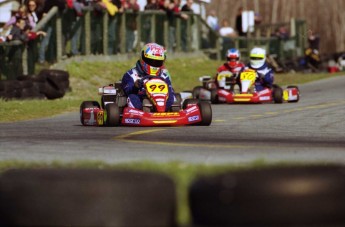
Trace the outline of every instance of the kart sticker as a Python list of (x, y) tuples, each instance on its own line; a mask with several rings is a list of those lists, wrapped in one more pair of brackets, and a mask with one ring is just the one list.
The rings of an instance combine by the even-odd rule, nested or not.
[[(283, 98), (285, 101), (289, 100), (289, 91), (288, 90), (284, 90), (283, 93)], [(291, 93), (290, 94), (291, 96)]]
[(176, 117), (174, 116), (179, 116), (181, 115), (177, 112), (164, 112), (160, 113), (153, 113), (153, 115), (151, 116), (156, 117), (170, 117), (172, 116)]
[(258, 99), (262, 101), (270, 100), (272, 98), (269, 96), (263, 96)]
[(133, 118), (135, 119), (131, 118), (127, 118), (126, 120), (125, 118), (125, 123), (130, 124), (140, 124), (140, 119)]
[(153, 93), (160, 93), (167, 94), (168, 92), (168, 87), (166, 83), (164, 82), (151, 80), (146, 83), (146, 89), (148, 89), (148, 92)]
[(103, 125), (104, 123), (104, 118), (103, 111), (101, 111), (97, 113), (97, 124), (99, 125)]
[(255, 81), (256, 77), (256, 73), (253, 71), (245, 71), (240, 74), (240, 79), (242, 80), (246, 80)]
[(130, 113), (142, 115), (144, 114), (144, 112), (133, 109), (130, 109), (128, 112)]
[(199, 115), (195, 115), (195, 116), (188, 117), (188, 121), (191, 122), (200, 120), (199, 119)]

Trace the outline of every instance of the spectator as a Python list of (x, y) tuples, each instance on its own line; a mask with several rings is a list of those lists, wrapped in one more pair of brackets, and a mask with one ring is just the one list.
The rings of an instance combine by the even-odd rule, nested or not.
[(11, 30), (9, 35), (7, 37), (7, 41), (10, 41), (19, 40), (25, 43), (29, 42), (28, 41), (36, 39), (39, 35), (41, 35), (45, 36), (45, 32), (40, 31), (36, 32), (32, 32), (30, 26), (26, 24), (26, 19), (20, 17), (16, 19), (16, 23), (13, 26)]
[[(118, 27), (117, 27), (119, 20), (119, 14), (115, 13), (117, 14), (113, 15), (109, 14), (109, 21), (108, 28), (109, 26), (108, 35), (108, 55), (117, 54), (118, 50), (119, 37), (118, 34)], [(112, 4), (116, 6), (118, 10), (118, 12), (122, 13), (123, 12), (122, 1), (120, 0), (109, 0)]]
[[(185, 53), (187, 51), (188, 33), (186, 32), (187, 30), (187, 26), (188, 20), (190, 20), (192, 25), (194, 21), (192, 15), (181, 13), (182, 22), (181, 23), (181, 41), (182, 49)], [(181, 11), (182, 12), (186, 12), (193, 13), (193, 11), (191, 7), (193, 3), (193, 0), (187, 0), (185, 5), (182, 6)]]
[(237, 33), (236, 32), (229, 24), (229, 20), (227, 19), (223, 19), (221, 23), (221, 26), (219, 30), (219, 34), (222, 38), (222, 56), (224, 56), (226, 55), (226, 51), (231, 48), (235, 46), (234, 45), (232, 38), (237, 37)]
[(256, 25), (260, 25), (262, 21), (263, 20), (261, 14), (260, 16), (260, 12), (259, 14), (258, 12), (254, 14), (254, 24)]
[[(67, 0), (67, 5), (66, 3), (67, 9), (64, 13), (63, 20), (64, 47), (66, 47), (67, 46), (67, 42), (70, 41), (70, 53), (67, 54), (68, 56), (79, 55), (81, 50), (80, 45), (80, 40), (82, 29), (82, 23), (83, 9), (85, 8), (84, 1), (85, 0)], [(66, 52), (66, 49), (64, 48), (63, 51)]]
[[(147, 43), (149, 43), (153, 41), (151, 37), (151, 15), (145, 15), (145, 17), (143, 20), (143, 40)], [(159, 10), (161, 9), (158, 0), (147, 0), (147, 3), (144, 8), (145, 11)], [(156, 18), (156, 28), (162, 26), (162, 23)]]
[(26, 4), (28, 11), (29, 15), (32, 17), (33, 21), (34, 22), (32, 26), (33, 26), (32, 29), (34, 29), (34, 28), (40, 19), (41, 19), (42, 15), (42, 11), (43, 9), (41, 5), (39, 5), (39, 2), (35, 0), (30, 0), (26, 2)]
[(25, 30), (24, 30), (27, 25), (26, 24), (26, 20), (23, 18), (19, 17), (15, 19), (15, 22), (12, 27), (10, 33), (7, 37), (7, 41), (10, 41), (19, 40), (26, 43), (27, 42), (29, 41), (29, 37), (28, 36), (25, 32)]
[(207, 24), (209, 25), (212, 30), (217, 31), (219, 30), (219, 26), (218, 17), (216, 15), (216, 11), (213, 9), (211, 9), (209, 15), (208, 14), (206, 21), (207, 19)]
[(160, 5), (158, 1), (159, 0), (147, 0), (147, 4), (145, 5), (144, 10), (158, 10), (160, 9)]
[(137, 0), (127, 0), (126, 2), (125, 0), (123, 7), (124, 7), (124, 11), (128, 13), (127, 15), (126, 13), (126, 51), (128, 52), (132, 52), (133, 50), (135, 39), (135, 33), (137, 29), (137, 21), (136, 23), (137, 12), (139, 12), (140, 8), (139, 3), (138, 5)]
[[(41, 43), (39, 51), (39, 63), (43, 65), (46, 61), (46, 51), (48, 51), (50, 60), (53, 60), (54, 58), (52, 54), (53, 52), (52, 50), (54, 46), (54, 43), (50, 43), (50, 40), (52, 35), (53, 29), (53, 25), (52, 21), (49, 21), (45, 27), (44, 29), (46, 34)], [(58, 7), (59, 11), (62, 12), (65, 8), (65, 3), (59, 0), (45, 0), (43, 6), (42, 15), (42, 19), (54, 6)]]
[(169, 36), (168, 40), (169, 40), (168, 50), (169, 52), (173, 52), (176, 44), (176, 19), (180, 12), (180, 0), (166, 0), (164, 4), (165, 10), (166, 11), (169, 24)]
[(309, 30), (308, 33), (308, 40), (309, 48), (317, 50), (319, 50), (320, 37), (319, 36), (316, 32), (314, 32), (311, 30)]
[(242, 23), (242, 17), (243, 7), (240, 7), (238, 10), (238, 14), (236, 16), (236, 30), (239, 36), (246, 36), (246, 34), (247, 33), (243, 32)]
[(289, 37), (289, 32), (286, 26), (280, 26), (280, 27), (276, 29), (275, 33), (272, 35), (282, 40), (287, 40)]
[(237, 37), (237, 34), (235, 30), (231, 27), (228, 19), (223, 19), (221, 23), (221, 29), (220, 27), (219, 32), (220, 36), (227, 38), (230, 38)]
[(26, 5), (20, 5), (18, 9), (18, 12), (13, 15), (8, 22), (4, 25), (4, 29), (6, 29), (10, 27), (11, 26), (16, 24), (16, 20), (19, 18), (23, 19), (25, 21), (26, 25), (28, 25), (32, 28), (36, 27), (35, 26), (35, 23), (33, 18), (32, 17), (29, 13), (27, 8)]
[(305, 54), (305, 59), (308, 67), (312, 69), (310, 70), (317, 72), (319, 69), (321, 62), (320, 54), (319, 51), (319, 47), (320, 39), (319, 35), (311, 30), (309, 30), (308, 33), (308, 41), (309, 47), (306, 49)]

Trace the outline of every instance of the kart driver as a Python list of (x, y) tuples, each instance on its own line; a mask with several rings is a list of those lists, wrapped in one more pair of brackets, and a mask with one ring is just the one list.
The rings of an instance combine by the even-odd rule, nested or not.
[(256, 91), (260, 91), (265, 89), (266, 88), (271, 88), (273, 84), (274, 78), (273, 69), (269, 67), (266, 61), (266, 50), (262, 48), (256, 47), (254, 47), (250, 52), (250, 60), (248, 65), (245, 69), (252, 69), (256, 71), (258, 75), (255, 84)]
[(169, 94), (168, 99), (166, 104), (167, 112), (173, 104), (175, 95), (171, 84), (170, 75), (168, 71), (164, 66), (164, 62), (166, 58), (166, 51), (164, 47), (155, 43), (146, 43), (140, 53), (140, 59), (136, 63), (136, 65), (125, 73), (122, 78), (122, 83), (121, 85), (124, 91), (128, 98), (127, 100), (128, 106), (133, 108), (142, 109), (143, 107), (142, 102), (146, 95), (145, 91), (143, 87), (143, 82), (142, 78), (148, 76), (157, 76), (163, 79), (168, 85), (168, 90)]
[(236, 83), (236, 79), (239, 73), (239, 72), (243, 71), (245, 67), (244, 63), (240, 62), (240, 58), (241, 56), (239, 50), (235, 48), (232, 48), (227, 51), (226, 56), (227, 62), (226, 62), (217, 69), (217, 74), (215, 78), (216, 83), (219, 88), (219, 84), (217, 80), (217, 77), (220, 72), (226, 71), (230, 71), (233, 75), (231, 79), (232, 79), (234, 85)]

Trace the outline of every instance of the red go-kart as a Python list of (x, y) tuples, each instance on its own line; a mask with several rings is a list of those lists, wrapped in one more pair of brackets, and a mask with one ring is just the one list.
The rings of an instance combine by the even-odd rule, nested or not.
[(165, 81), (157, 77), (148, 77), (143, 80), (143, 86), (144, 86), (147, 98), (143, 99), (143, 109), (138, 109), (127, 106), (127, 98), (120, 86), (120, 82), (99, 88), (99, 93), (101, 96), (101, 105), (96, 101), (83, 101), (80, 107), (80, 118), (82, 125), (89, 126), (117, 126), (121, 125), (134, 126), (166, 126), (189, 125), (202, 125), (207, 126), (211, 124), (212, 118), (212, 112), (211, 105), (207, 102), (201, 102), (196, 99), (185, 99), (182, 104), (180, 99), (176, 100), (168, 112), (166, 110), (166, 103), (168, 96), (168, 86)]
[[(297, 86), (288, 86), (285, 90), (279, 86), (274, 84), (271, 88), (266, 88), (258, 93), (255, 89), (255, 84), (258, 74), (253, 70), (248, 69), (240, 73), (239, 78), (236, 79), (230, 71), (220, 72), (217, 77), (218, 87), (213, 79), (209, 76), (204, 76), (199, 78), (203, 82), (203, 86), (198, 86), (194, 88), (192, 92), (193, 98), (205, 101), (210, 101), (214, 104), (221, 103), (273, 103), (294, 102), (298, 102), (300, 97), (300, 93)], [(240, 87), (236, 82), (237, 79), (239, 80)]]

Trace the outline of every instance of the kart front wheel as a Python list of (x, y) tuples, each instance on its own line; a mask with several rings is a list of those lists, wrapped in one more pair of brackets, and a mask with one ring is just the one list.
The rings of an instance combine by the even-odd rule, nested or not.
[(273, 99), (275, 104), (276, 103), (283, 103), (283, 90), (282, 88), (277, 86), (278, 87), (274, 87), (272, 93)]
[(82, 125), (84, 125), (84, 114), (83, 110), (87, 108), (100, 108), (100, 104), (96, 101), (83, 101), (80, 107), (80, 120)]
[(214, 104), (215, 104), (219, 103), (217, 89), (212, 89), (211, 92), (211, 103)]
[(203, 87), (201, 86), (197, 86), (193, 89), (192, 94), (193, 98), (198, 99), (199, 99), (200, 91)]
[(212, 111), (211, 104), (207, 102), (200, 102), (199, 101), (198, 106), (200, 110), (202, 121), (198, 124), (204, 126), (209, 126), (211, 124), (212, 120)]
[(120, 110), (117, 104), (115, 103), (110, 103), (105, 106), (106, 113), (106, 125), (109, 126), (116, 126), (120, 125)]
[(199, 100), (197, 99), (185, 99), (182, 105), (182, 109), (185, 109), (189, 106), (187, 105), (192, 105), (200, 103), (199, 102)]

